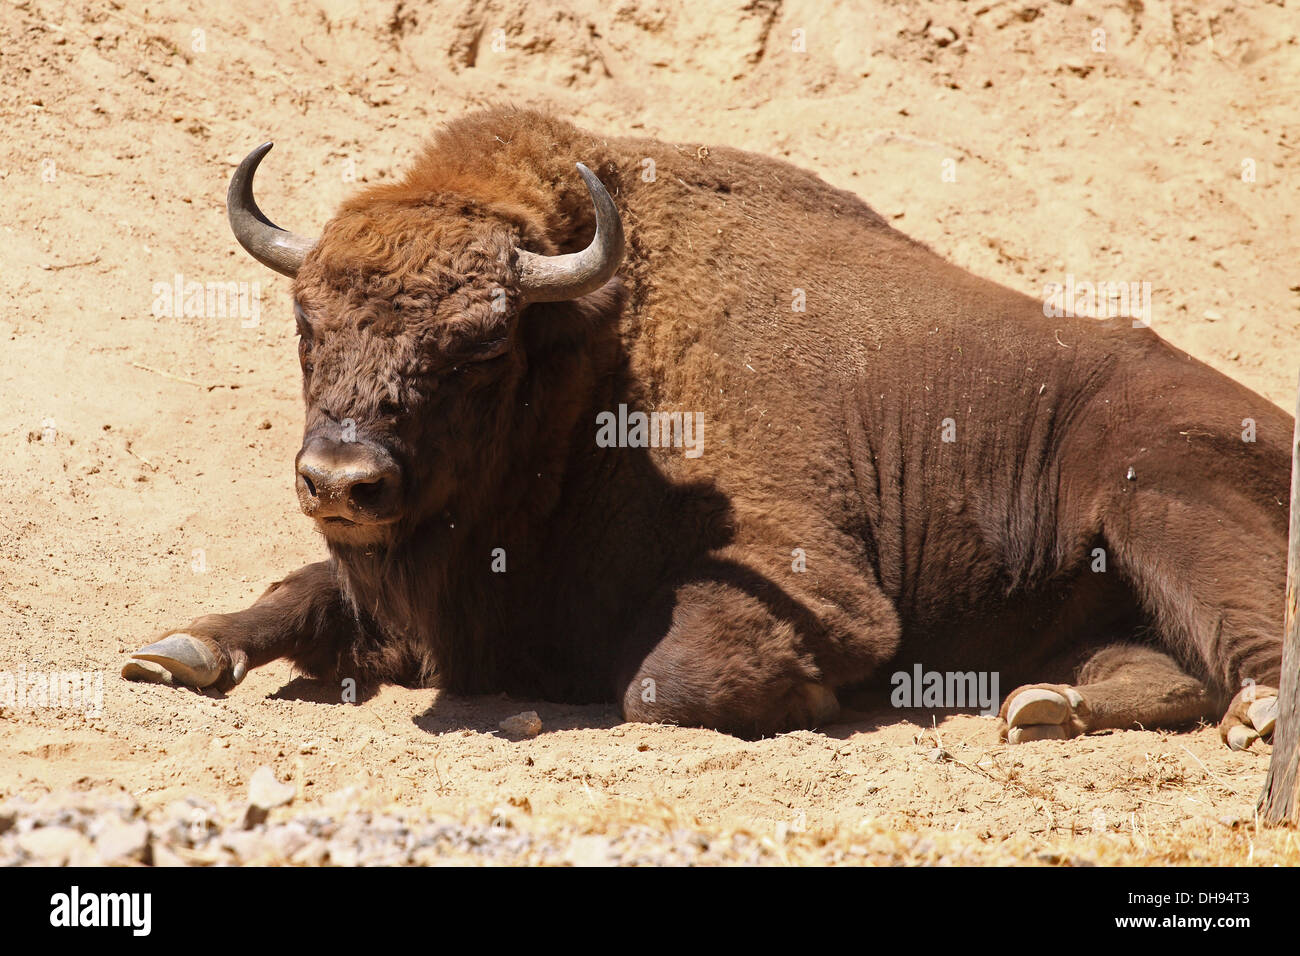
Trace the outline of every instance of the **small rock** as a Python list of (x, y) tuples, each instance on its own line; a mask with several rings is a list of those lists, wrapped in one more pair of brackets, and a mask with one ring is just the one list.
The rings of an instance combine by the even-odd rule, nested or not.
[(292, 784), (279, 782), (273, 771), (268, 765), (262, 765), (254, 773), (250, 780), (248, 796), (249, 803), (266, 811), (290, 803), (295, 795), (295, 789)]
[(542, 722), (538, 714), (534, 711), (527, 711), (502, 720), (499, 725), (500, 730), (509, 736), (518, 738), (529, 737), (536, 737), (543, 728)]
[(271, 809), (287, 804), (292, 801), (296, 793), (295, 787), (291, 784), (279, 782), (270, 766), (262, 765), (254, 773), (249, 783), (249, 804), (245, 813), (243, 825), (246, 830), (265, 822)]
[(949, 27), (937, 26), (931, 26), (927, 32), (928, 38), (937, 45), (941, 47), (945, 47), (957, 40), (957, 33)]
[(329, 853), (329, 845), (321, 838), (312, 838), (303, 846), (294, 852), (290, 858), (290, 862), (304, 866), (317, 866), (324, 862)]
[(610, 842), (604, 837), (595, 835), (574, 837), (565, 854), (565, 860), (576, 867), (612, 866)]
[(936, 747), (929, 752), (927, 756), (929, 762), (936, 763), (952, 759), (950, 753), (941, 747)]
[(176, 853), (163, 841), (155, 840), (152, 844), (150, 856), (153, 867), (184, 867), (188, 865), (185, 860)]
[(327, 849), (330, 862), (334, 866), (355, 867), (360, 863), (360, 854), (357, 846), (349, 841), (336, 839), (329, 842)]
[(146, 862), (149, 843), (149, 827), (142, 819), (128, 824), (111, 819), (103, 828), (95, 839), (94, 847), (101, 861), (106, 864), (129, 862)]
[(46, 826), (20, 834), (17, 838), (18, 846), (37, 862), (45, 866), (84, 865), (90, 860), (95, 860), (90, 841), (75, 828), (61, 826)]
[(1095, 867), (1095, 862), (1086, 858), (1071, 854), (1055, 852), (1042, 852), (1037, 855), (1037, 859), (1045, 863), (1058, 866), (1079, 867)]
[(447, 857), (439, 846), (425, 846), (415, 849), (410, 855), (410, 862), (417, 866), (431, 866), (444, 865)]
[(253, 863), (261, 861), (270, 855), (266, 833), (262, 831), (231, 829), (222, 834), (221, 841), (222, 846), (231, 851), (240, 863)]
[(312, 837), (301, 823), (294, 821), (281, 826), (274, 827), (267, 832), (266, 837), (267, 842), (279, 859), (287, 860), (311, 841)]
[(1203, 314), (1204, 319), (1211, 322), (1223, 320), (1223, 314), (1217, 310), (1211, 309), (1206, 309)]

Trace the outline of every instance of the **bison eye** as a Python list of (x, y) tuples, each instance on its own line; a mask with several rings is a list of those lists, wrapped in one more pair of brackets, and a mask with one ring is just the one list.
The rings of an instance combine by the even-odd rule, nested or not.
[(485, 362), (504, 357), (508, 353), (509, 341), (505, 338), (481, 344), (462, 357), (463, 362)]
[(396, 417), (400, 415), (404, 409), (401, 403), (386, 399), (379, 401), (378, 409), (381, 415), (388, 417)]
[(300, 304), (294, 301), (294, 314), (298, 335), (305, 339), (310, 339), (312, 332), (310, 322)]

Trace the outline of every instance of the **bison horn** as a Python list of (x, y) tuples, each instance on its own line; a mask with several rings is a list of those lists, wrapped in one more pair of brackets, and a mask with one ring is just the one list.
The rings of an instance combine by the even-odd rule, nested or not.
[(290, 277), (296, 275), (306, 255), (315, 244), (315, 240), (282, 229), (270, 221), (257, 206), (253, 194), (253, 179), (260, 162), (271, 149), (274, 143), (266, 142), (250, 152), (239, 165), (229, 184), (227, 199), (228, 218), (233, 232), (241, 246), (255, 259), (275, 271)]
[(614, 274), (621, 262), (624, 250), (624, 237), (620, 216), (608, 192), (598, 178), (581, 162), (577, 167), (589, 191), (595, 208), (596, 232), (589, 246), (580, 252), (562, 255), (546, 256), (520, 249), (516, 250), (520, 290), (525, 302), (548, 302), (572, 300), (588, 294), (603, 286)]

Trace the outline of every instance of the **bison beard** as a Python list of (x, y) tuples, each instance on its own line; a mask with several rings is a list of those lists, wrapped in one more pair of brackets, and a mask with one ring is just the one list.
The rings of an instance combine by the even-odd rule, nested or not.
[[(1125, 320), (1045, 318), (1041, 303), (966, 273), (891, 228), (863, 202), (790, 165), (738, 151), (599, 137), (534, 112), (495, 109), (459, 120), (438, 135), (405, 179), (353, 197), (315, 241), (274, 228), (253, 202), (252, 174), (269, 145), (249, 156), (230, 187), (231, 222), (241, 243), (264, 264), (294, 277), (308, 422), (298, 464), (300, 502), (322, 529), (331, 557), (288, 575), (245, 612), (204, 616), (138, 653), (184, 683), (229, 689), (251, 668), (285, 656), (310, 675), (572, 701), (620, 701), (626, 719), (700, 725), (751, 737), (834, 720), (843, 694), (887, 690), (893, 670), (995, 672), (1012, 692), (1001, 706), (1002, 732), (1012, 743), (1108, 728), (1175, 726), (1215, 717), (1234, 748), (1268, 734), (1279, 671), (1291, 420), (1268, 402)], [(619, 409), (699, 415), (710, 441), (696, 458), (669, 444), (597, 442), (598, 420)]]

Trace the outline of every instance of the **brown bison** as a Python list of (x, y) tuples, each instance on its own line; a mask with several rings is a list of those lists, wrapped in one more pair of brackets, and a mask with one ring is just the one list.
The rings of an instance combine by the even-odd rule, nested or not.
[(270, 143), (245, 158), (229, 186), (229, 216), (238, 241), (260, 262), (292, 278), (307, 425), (296, 463), (299, 504), (323, 532), (330, 558), (290, 573), (244, 612), (202, 616), (134, 655), (163, 666), (178, 683), (229, 689), (251, 668), (286, 657), (308, 675), (577, 702), (618, 701), (627, 720), (697, 725), (751, 737), (833, 721), (843, 694), (888, 689), (891, 673), (914, 668), (997, 674), (1011, 693), (1002, 705), (1003, 733), (1013, 742), (1113, 728), (1178, 726), (1213, 717), (1233, 747), (1270, 733), (1280, 664), (1292, 420), (1273, 405), (1129, 321), (1045, 317), (1044, 303), (971, 275), (893, 229), (863, 202), (798, 168), (741, 151), (597, 136), (536, 112), (499, 109), (465, 117), (439, 133), (404, 180), (363, 190), (312, 241), (274, 226), (253, 202), (252, 178)]

